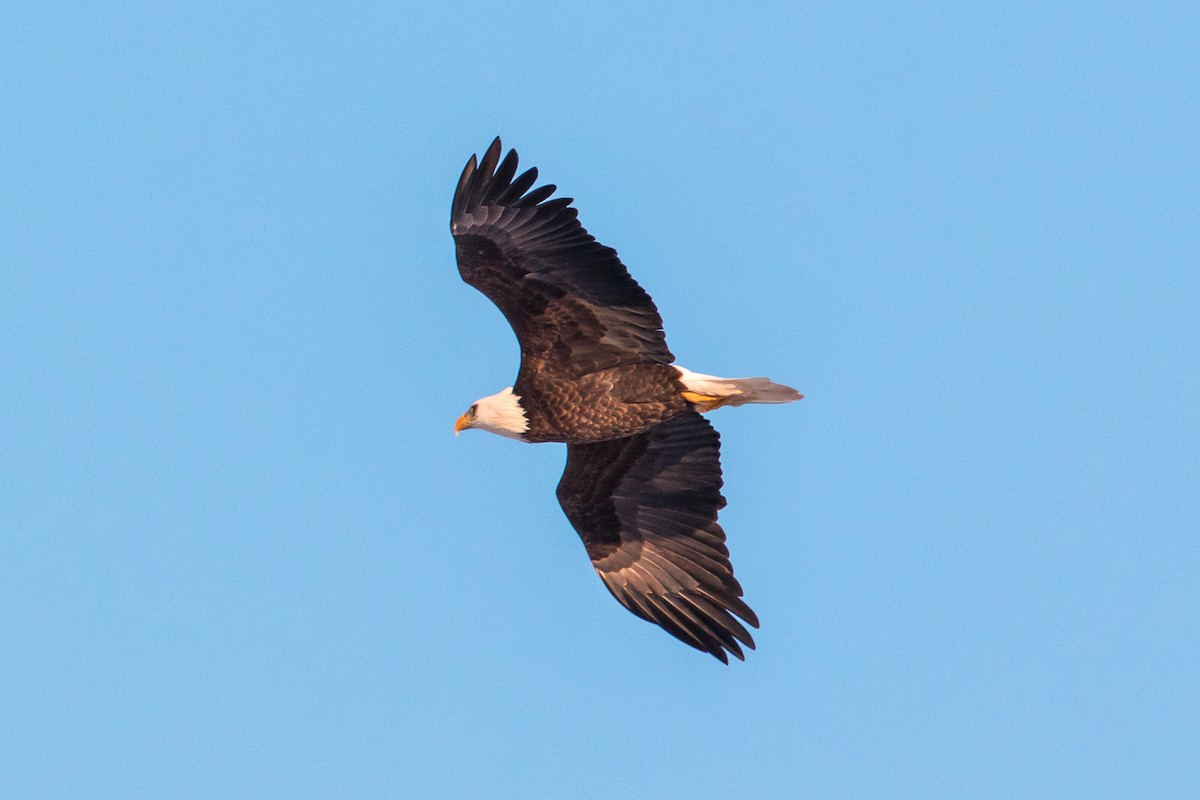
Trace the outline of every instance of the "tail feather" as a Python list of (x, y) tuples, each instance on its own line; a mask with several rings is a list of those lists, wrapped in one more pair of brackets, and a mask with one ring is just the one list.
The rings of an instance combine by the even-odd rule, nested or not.
[(749, 378), (725, 378), (693, 372), (684, 368), (676, 366), (685, 389), (689, 392), (713, 399), (709, 401), (697, 403), (703, 412), (725, 406), (738, 406), (750, 403), (787, 403), (802, 399), (803, 395), (793, 388), (761, 377)]

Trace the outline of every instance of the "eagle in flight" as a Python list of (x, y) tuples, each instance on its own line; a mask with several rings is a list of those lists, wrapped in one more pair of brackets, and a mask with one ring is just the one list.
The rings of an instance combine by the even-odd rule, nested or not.
[(633, 614), (658, 625), (685, 643), (728, 663), (728, 653), (744, 660), (742, 647), (755, 648), (746, 626), (760, 625), (734, 575), (717, 512), (724, 506), (718, 435), (701, 413), (747, 403), (786, 403), (803, 398), (796, 390), (763, 378), (720, 378), (677, 367), (665, 339), (662, 320), (652, 300), (621, 263), (615, 250), (597, 242), (581, 225), (571, 198), (551, 198), (555, 185), (535, 187), (537, 168), (518, 174), (518, 155), (512, 149), (501, 160), (502, 144), (497, 137), (479, 162), (473, 154), (462, 172), (452, 201), (451, 226), (461, 278), (493, 300), (515, 331), (522, 355), (515, 385), (475, 402), (456, 422), (455, 432), (476, 428), (523, 441), (567, 443), (567, 462), (556, 492), (563, 511), (583, 541), (594, 568), (613, 596)]

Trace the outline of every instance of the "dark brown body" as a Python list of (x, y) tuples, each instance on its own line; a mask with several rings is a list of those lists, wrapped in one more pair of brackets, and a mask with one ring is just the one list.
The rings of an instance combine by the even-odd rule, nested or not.
[(524, 437), (529, 442), (587, 443), (617, 439), (639, 434), (689, 409), (690, 403), (682, 397), (677, 371), (673, 366), (661, 364), (641, 364), (603, 370), (572, 379), (554, 380), (549, 389), (545, 381), (518, 382), (513, 391), (521, 398), (530, 426)]

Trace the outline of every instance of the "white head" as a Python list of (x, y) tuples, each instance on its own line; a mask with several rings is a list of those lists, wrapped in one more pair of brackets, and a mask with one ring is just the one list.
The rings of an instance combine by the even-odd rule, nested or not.
[(513, 393), (512, 387), (508, 387), (500, 392), (480, 399), (457, 420), (455, 427), (456, 434), (466, 429), (477, 428), (510, 438), (520, 439), (529, 428), (528, 418), (520, 404), (520, 397)]

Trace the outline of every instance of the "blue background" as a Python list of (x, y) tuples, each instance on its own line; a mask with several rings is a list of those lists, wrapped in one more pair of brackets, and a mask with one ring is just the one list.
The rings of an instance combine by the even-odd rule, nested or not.
[[(1200, 322), (1200, 7), (1193, 3), (638, 4), (148, 3), (9, 3), (0, 30), (0, 789), (3, 797), (447, 797), (1190, 798), (1200, 796)], [(468, 404), (513, 382), (518, 350), (501, 314), (457, 277), (447, 219), (462, 163), (498, 134), (577, 202), (590, 232), (614, 248), (657, 301), (681, 364), (718, 375), (770, 375), (808, 394), (801, 404), (719, 411), (729, 505), (723, 515), (738, 575), (764, 624), (749, 661), (725, 667), (629, 615), (607, 595), (553, 497), (564, 450), (450, 430)]]

